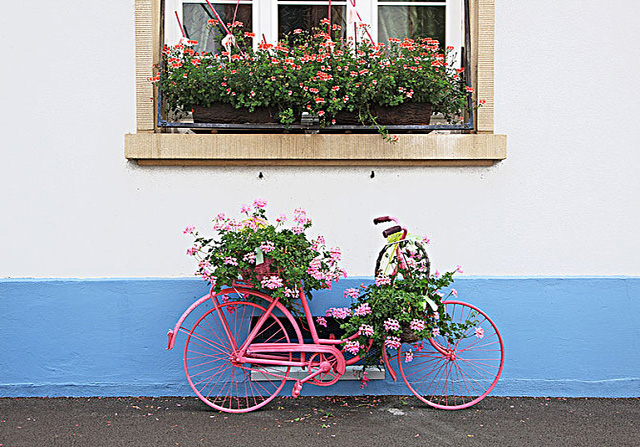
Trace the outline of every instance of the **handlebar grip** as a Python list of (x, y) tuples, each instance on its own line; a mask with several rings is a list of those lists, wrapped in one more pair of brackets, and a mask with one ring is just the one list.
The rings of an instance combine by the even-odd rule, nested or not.
[(388, 237), (392, 234), (403, 231), (402, 230), (402, 227), (396, 225), (396, 226), (391, 227), (383, 231), (383, 233), (382, 233), (384, 237)]
[(391, 221), (391, 218), (388, 216), (384, 216), (382, 217), (374, 218), (373, 223), (377, 225), (378, 224)]

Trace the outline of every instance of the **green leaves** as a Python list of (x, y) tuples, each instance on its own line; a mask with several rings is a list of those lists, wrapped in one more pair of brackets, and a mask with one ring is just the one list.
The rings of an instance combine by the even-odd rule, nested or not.
[[(408, 265), (404, 268), (400, 267), (391, 279), (391, 283), (361, 287), (359, 296), (355, 299), (351, 306), (352, 317), (340, 324), (348, 336), (357, 334), (364, 325), (373, 327), (374, 335), (361, 334), (356, 339), (362, 347), (359, 354), (365, 356), (369, 340), (374, 340), (369, 354), (376, 353), (380, 355), (366, 355), (365, 360), (365, 367), (378, 364), (382, 350), (388, 349), (387, 342), (390, 337), (399, 337), (403, 342), (416, 343), (410, 340), (426, 340), (432, 337), (434, 331), (447, 339), (452, 343), (463, 337), (467, 330), (476, 324), (476, 317), (472, 313), (464, 323), (453, 323), (450, 316), (446, 313), (444, 302), (452, 293), (445, 295), (441, 292), (452, 284), (455, 271), (428, 276), (418, 269), (421, 263), (417, 262), (413, 268)], [(366, 303), (371, 308), (371, 313), (361, 312), (361, 307)], [(393, 320), (399, 324), (399, 329), (394, 329)]]
[(214, 228), (218, 233), (216, 238), (204, 238), (194, 232), (194, 246), (198, 247), (194, 256), (199, 262), (196, 274), (209, 281), (217, 292), (238, 282), (243, 282), (256, 288), (265, 290), (275, 297), (279, 297), (281, 302), (289, 307), (298, 297), (301, 287), (310, 299), (312, 291), (329, 287), (332, 281), (343, 275), (343, 271), (339, 265), (339, 251), (326, 249), (323, 239), (309, 240), (304, 231), (312, 226), (304, 211), (299, 209), (294, 212), (293, 228), (286, 228), (279, 219), (275, 225), (269, 223), (266, 218), (266, 202), (257, 199), (252, 207), (244, 206), (243, 211), (246, 217), (239, 221), (220, 214), (214, 221)]

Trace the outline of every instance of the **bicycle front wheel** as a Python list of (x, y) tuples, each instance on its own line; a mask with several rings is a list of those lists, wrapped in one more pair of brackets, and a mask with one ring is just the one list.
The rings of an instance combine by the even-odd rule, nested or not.
[(412, 344), (403, 344), (398, 357), (399, 367), (402, 377), (413, 394), (428, 405), (441, 409), (453, 410), (467, 408), (477, 403), (489, 394), (498, 381), (504, 364), (504, 352), (502, 340), (498, 329), (485, 313), (470, 304), (457, 301), (449, 301), (444, 303), (447, 315), (452, 319), (450, 323), (463, 325), (470, 320), (474, 324), (463, 332), (459, 338), (452, 340), (437, 334), (430, 339)]
[[(249, 301), (231, 301), (223, 303), (206, 312), (195, 324), (190, 332), (185, 345), (184, 356), (184, 368), (189, 384), (200, 399), (211, 407), (224, 412), (237, 413), (253, 411), (267, 404), (281, 391), (288, 377), (290, 367), (280, 367), (273, 365), (242, 363), (235, 360), (236, 349), (241, 347), (260, 318), (265, 313), (269, 303), (265, 300), (259, 304)], [(260, 328), (254, 340), (257, 343), (290, 343), (290, 337), (281, 319), (270, 313)], [(270, 360), (283, 361), (292, 361), (292, 353), (269, 353)], [(261, 301), (260, 295), (244, 294), (244, 298), (250, 298), (254, 301)]]
[(411, 269), (420, 272), (424, 277), (428, 278), (430, 273), (430, 263), (429, 258), (423, 244), (412, 239), (406, 239), (398, 242), (398, 252), (396, 252), (396, 244), (390, 244), (384, 247), (379, 253), (376, 262), (374, 274), (376, 277), (383, 276), (389, 277), (394, 275), (398, 272), (399, 262), (398, 256), (402, 256), (402, 262)]

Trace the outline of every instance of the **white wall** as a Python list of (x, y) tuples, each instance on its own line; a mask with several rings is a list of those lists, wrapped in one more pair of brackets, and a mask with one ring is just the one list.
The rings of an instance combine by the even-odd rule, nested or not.
[(441, 271), (461, 263), (468, 275), (640, 275), (640, 239), (638, 235), (640, 184), (636, 172), (640, 163), (637, 135), (640, 61), (637, 55), (639, 3), (633, 0), (597, 1), (498, 1), (496, 35), (496, 132), (508, 134), (508, 160), (489, 168), (375, 168), (375, 179), (370, 178), (371, 168), (174, 168), (140, 167), (124, 160), (123, 134), (135, 131), (133, 0), (107, 3), (75, 0), (60, 1), (7, 2), (0, 17), (4, 58), (0, 75), (0, 148), (0, 277), (161, 277), (190, 275), (195, 265), (184, 253), (190, 240), (181, 231), (189, 223), (206, 229), (211, 218), (220, 211), (231, 213), (257, 196), (269, 199), (272, 215), (305, 206), (315, 222), (315, 229), (342, 248), (350, 275), (371, 275), (377, 249), (382, 239), (370, 219), (381, 214), (397, 215), (416, 232), (428, 234), (434, 242), (430, 253)]

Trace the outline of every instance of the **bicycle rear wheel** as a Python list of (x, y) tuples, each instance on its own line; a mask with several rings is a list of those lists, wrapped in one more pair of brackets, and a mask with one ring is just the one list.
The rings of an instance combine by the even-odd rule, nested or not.
[[(265, 312), (269, 302), (256, 292), (241, 295), (246, 299), (250, 297), (251, 301), (235, 301), (225, 302), (205, 313), (195, 324), (190, 332), (185, 345), (184, 356), (184, 367), (188, 382), (198, 397), (209, 406), (221, 411), (233, 413), (241, 413), (256, 410), (271, 401), (282, 389), (288, 377), (290, 367), (245, 363), (234, 360), (234, 343), (237, 348), (242, 346), (257, 321)], [(256, 343), (290, 343), (290, 337), (282, 321), (271, 312), (261, 327), (255, 339)], [(292, 353), (261, 354), (274, 360), (292, 361)], [(226, 334), (225, 325), (233, 341)], [(223, 322), (218, 311), (219, 310), (225, 322)], [(293, 334), (295, 343), (298, 337)]]
[(450, 410), (467, 408), (477, 403), (489, 394), (498, 381), (502, 371), (504, 360), (504, 352), (502, 340), (498, 329), (485, 313), (470, 304), (457, 301), (449, 301), (444, 303), (446, 311), (451, 319), (451, 323), (463, 324), (468, 320), (473, 321), (474, 325), (466, 330), (458, 340), (450, 340), (440, 335), (435, 335), (430, 339), (413, 344), (403, 344), (399, 352), (398, 361), (401, 375), (412, 393), (425, 403), (436, 408)]

